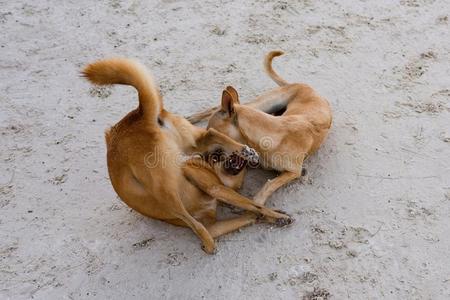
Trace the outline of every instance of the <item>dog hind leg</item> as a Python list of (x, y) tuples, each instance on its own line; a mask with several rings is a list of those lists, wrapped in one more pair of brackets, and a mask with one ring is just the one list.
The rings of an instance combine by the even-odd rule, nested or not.
[(256, 223), (257, 217), (255, 214), (249, 213), (242, 216), (237, 217), (229, 219), (217, 221), (217, 222), (206, 227), (208, 231), (209, 231), (213, 238), (217, 238), (218, 237), (237, 230), (243, 227)]
[(187, 116), (186, 118), (190, 123), (195, 124), (210, 117), (215, 111), (219, 109), (219, 107), (213, 107), (197, 113), (196, 113), (190, 116)]
[[(206, 252), (212, 254), (215, 250), (215, 244), (214, 240), (203, 224), (196, 220), (187, 210), (184, 205), (180, 196), (179, 191), (168, 185), (164, 185), (160, 191), (159, 190), (160, 199), (158, 203), (158, 208), (162, 211), (168, 212), (171, 218), (164, 218), (169, 219), (169, 223), (176, 225), (185, 225), (191, 228), (195, 234), (199, 237), (202, 242), (202, 249)], [(154, 184), (150, 179), (147, 168), (135, 168), (133, 173), (140, 183), (149, 190), (151, 190), (150, 186)], [(161, 169), (160, 173), (163, 178), (171, 178), (169, 174), (163, 172), (168, 172), (168, 169)], [(175, 219), (180, 219), (181, 221), (175, 221)]]
[(177, 217), (187, 224), (201, 240), (202, 242), (202, 249), (209, 254), (214, 254), (216, 249), (215, 243), (213, 237), (210, 233), (204, 226), (204, 225), (199, 222), (193, 218), (185, 209), (182, 213), (177, 215)]

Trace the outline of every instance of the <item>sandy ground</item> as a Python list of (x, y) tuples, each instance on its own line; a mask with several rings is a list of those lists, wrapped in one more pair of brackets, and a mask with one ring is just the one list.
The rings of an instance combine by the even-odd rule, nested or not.
[[(80, 299), (101, 298), (124, 299), (320, 299), (448, 299), (450, 295), (450, 242), (448, 231), (450, 224), (450, 83), (449, 2), (444, 0), (304, 1), (117, 1), (2, 1), (0, 7), (0, 299)], [(160, 86), (168, 109), (186, 115), (218, 103), (222, 88), (230, 83), (238, 89), (244, 102), (275, 86), (262, 71), (262, 57), (268, 50), (283, 49), (287, 55), (275, 61), (275, 69), (291, 82), (302, 81), (310, 84), (331, 102), (334, 113), (334, 124), (327, 143), (306, 164), (308, 175), (277, 192), (268, 204), (294, 214), (297, 223), (286, 229), (275, 229), (265, 225), (257, 225), (219, 239), (217, 255), (209, 256), (201, 251), (199, 241), (190, 230), (145, 218), (126, 207), (116, 196), (107, 177), (103, 131), (137, 105), (135, 91), (126, 87), (95, 89), (78, 77), (79, 68), (92, 60), (114, 55), (133, 57), (142, 61), (151, 69)], [(273, 173), (254, 170), (250, 173), (243, 194), (252, 195)]]

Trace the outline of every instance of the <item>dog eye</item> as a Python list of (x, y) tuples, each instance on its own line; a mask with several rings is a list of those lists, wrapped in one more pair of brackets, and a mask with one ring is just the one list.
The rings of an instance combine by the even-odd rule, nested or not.
[(226, 112), (222, 110), (220, 110), (219, 112), (218, 110), (218, 115), (220, 119), (225, 119), (229, 117), (229, 114)]
[(164, 126), (164, 122), (161, 118), (161, 117), (158, 116), (158, 120), (157, 118), (158, 123), (161, 127)]
[(225, 153), (223, 149), (219, 148), (218, 148), (209, 153), (209, 159), (214, 163), (215, 163), (224, 159), (225, 157)]
[(211, 153), (215, 155), (220, 155), (224, 154), (224, 150), (222, 148), (218, 148), (216, 149)]

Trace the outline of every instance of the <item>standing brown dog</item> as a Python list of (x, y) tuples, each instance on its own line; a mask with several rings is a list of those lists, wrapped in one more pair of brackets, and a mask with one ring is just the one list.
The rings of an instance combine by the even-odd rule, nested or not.
[[(137, 89), (139, 98), (139, 106), (106, 132), (108, 170), (113, 187), (122, 200), (131, 207), (144, 215), (173, 224), (190, 227), (202, 241), (204, 250), (208, 253), (213, 253), (215, 249), (214, 238), (255, 222), (257, 215), (264, 215), (267, 221), (283, 224), (292, 222), (290, 217), (255, 203), (237, 193), (231, 188), (224, 185), (224, 180), (232, 187), (239, 186), (243, 178), (237, 174), (245, 168), (245, 160), (257, 160), (257, 154), (250, 148), (237, 142), (213, 129), (206, 130), (193, 125), (184, 118), (164, 110), (161, 98), (150, 75), (142, 65), (127, 59), (110, 59), (95, 62), (84, 69), (83, 74), (93, 83), (102, 85), (117, 84), (131, 85)], [(216, 199), (252, 212), (233, 219), (216, 221)], [(196, 154), (201, 154), (205, 159), (199, 158)]]
[(331, 126), (332, 116), (329, 104), (325, 99), (321, 97), (308, 85), (299, 83), (289, 84), (273, 71), (271, 64), (274, 57), (282, 55), (282, 51), (273, 51), (267, 54), (264, 64), (266, 72), (280, 87), (265, 93), (249, 103), (241, 105), (238, 98), (238, 94), (234, 88), (230, 87), (223, 91), (221, 107), (210, 109), (187, 118), (190, 122), (194, 123), (210, 116), (208, 128), (213, 128), (229, 136), (239, 142), (247, 144), (256, 149), (260, 156), (261, 165), (265, 168), (273, 169), (281, 172), (280, 176), (267, 182), (255, 196), (254, 201), (259, 204), (264, 205), (270, 195), (280, 187), (301, 176), (303, 160), (318, 149), (326, 137)]

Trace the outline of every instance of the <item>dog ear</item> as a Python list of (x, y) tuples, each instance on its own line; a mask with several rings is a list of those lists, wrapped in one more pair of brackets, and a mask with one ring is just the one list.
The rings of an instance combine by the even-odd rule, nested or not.
[(240, 103), (239, 98), (238, 91), (237, 93), (236, 89), (231, 86), (227, 86), (226, 89), (230, 94), (232, 97), (234, 101), (234, 102), (239, 104)]
[(230, 117), (231, 117), (234, 112), (234, 100), (232, 95), (226, 90), (224, 90), (222, 94), (222, 99), (221, 103), (222, 111), (227, 112)]

